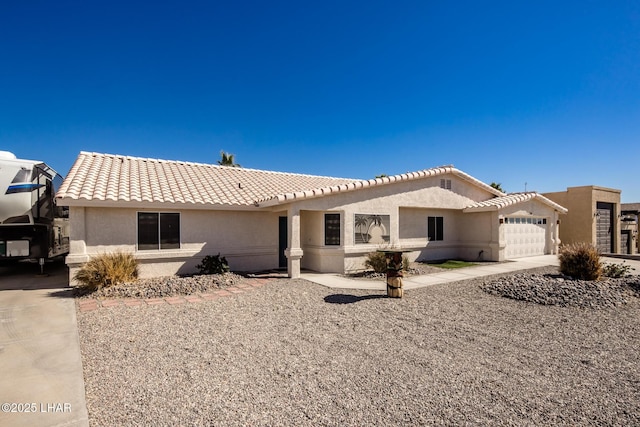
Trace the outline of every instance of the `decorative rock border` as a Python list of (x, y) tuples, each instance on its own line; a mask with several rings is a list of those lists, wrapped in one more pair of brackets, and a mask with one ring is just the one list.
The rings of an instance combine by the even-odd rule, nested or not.
[(131, 307), (150, 306), (166, 304), (175, 305), (190, 303), (197, 303), (206, 301), (210, 301), (243, 293), (263, 286), (273, 279), (251, 279), (240, 284), (208, 293), (200, 293), (188, 295), (183, 295), (171, 296), (160, 298), (149, 298), (145, 299), (139, 298), (128, 298), (106, 299), (90, 298), (77, 300), (77, 306), (80, 312), (84, 312), (96, 310), (101, 308), (122, 307)]

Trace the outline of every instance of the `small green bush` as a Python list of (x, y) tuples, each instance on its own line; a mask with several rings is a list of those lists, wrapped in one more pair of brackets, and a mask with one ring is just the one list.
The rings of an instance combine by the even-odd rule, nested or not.
[[(386, 255), (382, 252), (372, 252), (367, 255), (367, 257), (364, 263), (365, 267), (372, 269), (375, 273), (387, 273), (387, 268)], [(409, 260), (407, 256), (403, 256), (402, 261), (402, 267), (403, 271), (408, 271), (409, 267)]]
[(602, 274), (607, 277), (614, 278), (621, 278), (629, 276), (632, 268), (630, 265), (624, 264), (624, 260), (623, 263), (617, 264), (610, 264), (604, 263), (602, 267)]
[(200, 264), (196, 265), (196, 268), (199, 270), (199, 274), (221, 274), (230, 271), (230, 268), (225, 257), (221, 257), (219, 252), (216, 256), (209, 255), (205, 256)]
[(387, 269), (386, 257), (384, 253), (380, 252), (372, 252), (368, 254), (366, 259), (364, 263), (365, 267), (372, 269), (377, 273), (386, 273)]
[(602, 265), (600, 261), (600, 256), (596, 248), (591, 243), (575, 243), (561, 247), (559, 254), (560, 266), (560, 270), (562, 274), (581, 280), (596, 280), (600, 278), (602, 273)]
[(440, 268), (447, 269), (451, 269), (464, 268), (476, 265), (475, 263), (466, 261), (458, 260), (445, 260), (443, 261), (431, 262), (427, 262), (427, 264), (436, 266)]
[(112, 252), (98, 255), (91, 258), (74, 274), (74, 280), (80, 283), (82, 287), (89, 291), (94, 291), (104, 287), (107, 287), (123, 283), (135, 281), (139, 275), (138, 262), (133, 254), (124, 252)]

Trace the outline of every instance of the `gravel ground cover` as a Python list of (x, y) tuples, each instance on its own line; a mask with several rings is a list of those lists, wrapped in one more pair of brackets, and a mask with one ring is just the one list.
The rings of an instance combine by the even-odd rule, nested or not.
[(480, 288), (501, 278), (496, 276), (406, 291), (404, 299), (388, 299), (378, 292), (328, 289), (302, 280), (275, 280), (251, 292), (195, 304), (113, 308), (77, 313), (90, 421), (93, 426), (176, 425), (362, 426), (370, 425), (640, 425), (640, 300), (630, 295), (626, 304), (595, 310), (571, 306), (543, 305), (498, 297)]
[(484, 291), (494, 295), (546, 305), (572, 306), (585, 308), (598, 309), (616, 307), (628, 303), (629, 299), (640, 296), (640, 276), (631, 276), (620, 278), (604, 278), (598, 281), (576, 280), (558, 273), (557, 268), (539, 269), (537, 273), (519, 273), (485, 281), (481, 287)]
[(226, 274), (206, 275), (180, 276), (173, 276), (142, 279), (132, 283), (124, 283), (109, 287), (99, 289), (91, 293), (87, 293), (81, 288), (76, 288), (76, 293), (79, 298), (159, 298), (180, 295), (190, 295), (198, 293), (203, 293), (236, 285), (244, 282), (244, 277), (233, 273), (224, 273)]

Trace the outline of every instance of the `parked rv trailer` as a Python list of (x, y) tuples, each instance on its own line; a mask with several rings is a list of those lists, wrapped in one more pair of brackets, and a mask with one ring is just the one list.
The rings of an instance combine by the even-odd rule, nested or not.
[(27, 259), (37, 259), (41, 260), (66, 255), (69, 251), (69, 229), (68, 208), (57, 206), (55, 202), (55, 194), (62, 182), (62, 177), (44, 163), (37, 161), (17, 159), (12, 153), (0, 151), (0, 261)]

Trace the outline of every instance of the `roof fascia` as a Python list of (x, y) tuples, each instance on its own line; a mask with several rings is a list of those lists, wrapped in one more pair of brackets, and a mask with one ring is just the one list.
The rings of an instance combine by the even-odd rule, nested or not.
[(559, 212), (565, 214), (568, 212), (568, 209), (554, 202), (538, 193), (531, 193), (531, 197), (523, 200), (516, 200), (506, 205), (501, 206), (497, 205), (481, 206), (474, 207), (474, 206), (463, 209), (463, 213), (485, 212), (492, 211), (499, 211), (508, 207), (514, 206), (535, 200), (550, 207)]

